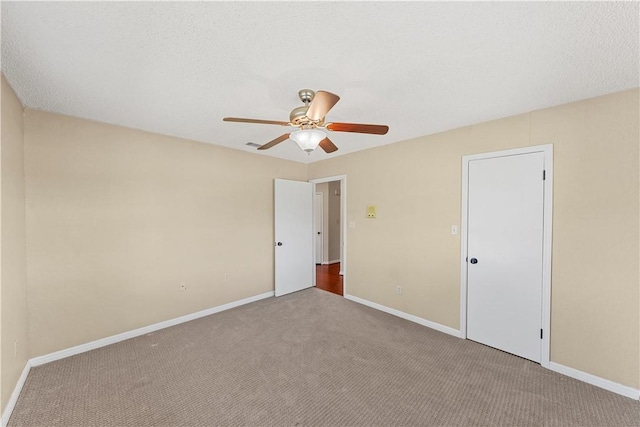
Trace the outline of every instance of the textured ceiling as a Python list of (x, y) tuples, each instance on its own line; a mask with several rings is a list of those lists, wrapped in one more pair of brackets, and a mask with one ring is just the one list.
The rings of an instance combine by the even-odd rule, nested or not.
[(296, 93), (301, 88), (322, 89), (341, 95), (341, 101), (327, 114), (327, 121), (388, 124), (391, 130), (385, 137), (334, 132), (329, 135), (340, 151), (327, 155), (319, 149), (307, 156), (291, 140), (259, 153), (307, 163), (359, 150), (639, 86), (639, 6), (637, 2), (502, 3), (366, 2), (6, 2), (1, 2), (2, 45), (1, 68), (25, 106), (255, 152), (246, 142), (265, 143), (289, 130), (284, 127), (221, 122), (225, 115), (287, 121), (290, 110), (301, 105)]

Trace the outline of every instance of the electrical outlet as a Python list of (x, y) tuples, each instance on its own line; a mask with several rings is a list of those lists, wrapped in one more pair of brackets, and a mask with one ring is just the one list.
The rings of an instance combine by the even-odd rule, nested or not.
[(399, 285), (397, 285), (396, 288), (396, 294), (398, 295), (402, 295), (402, 287)]
[(367, 213), (366, 217), (369, 218), (375, 218), (377, 217), (376, 210), (376, 206), (372, 205), (368, 205), (367, 208)]
[(179, 285), (179, 290), (182, 291), (186, 291), (187, 287), (186, 288), (186, 283), (184, 282), (180, 282)]
[(230, 275), (229, 273), (225, 273), (224, 277), (224, 281), (226, 282), (230, 280)]

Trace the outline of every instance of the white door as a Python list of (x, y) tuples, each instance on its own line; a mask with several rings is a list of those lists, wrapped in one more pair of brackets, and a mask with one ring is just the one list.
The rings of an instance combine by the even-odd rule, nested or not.
[(541, 362), (542, 299), (543, 264), (544, 152), (470, 160), (468, 166), (467, 335), (470, 339), (533, 361)]
[(323, 231), (323, 193), (315, 193), (315, 201), (314, 206), (315, 214), (314, 218), (315, 230), (314, 229), (315, 237), (315, 264), (322, 264), (323, 260), (323, 238), (324, 240)]
[(275, 223), (275, 293), (276, 297), (307, 288), (313, 286), (313, 271), (314, 267), (313, 250), (314, 241), (313, 234), (313, 183), (276, 179), (274, 191)]

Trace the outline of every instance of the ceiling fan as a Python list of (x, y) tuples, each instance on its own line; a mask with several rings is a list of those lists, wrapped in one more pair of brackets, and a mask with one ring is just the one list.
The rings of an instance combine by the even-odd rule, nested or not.
[(297, 93), (304, 105), (293, 109), (290, 114), (289, 121), (290, 122), (229, 117), (225, 117), (222, 121), (248, 123), (267, 124), (296, 127), (300, 130), (284, 134), (259, 147), (258, 150), (266, 150), (290, 138), (296, 142), (301, 149), (309, 153), (313, 151), (319, 146), (327, 153), (331, 153), (339, 149), (326, 135), (325, 130), (331, 131), (360, 133), (382, 135), (386, 134), (389, 128), (385, 125), (381, 125), (346, 123), (331, 122), (325, 124), (325, 115), (340, 99), (337, 95), (322, 90), (315, 92), (309, 89), (302, 89)]

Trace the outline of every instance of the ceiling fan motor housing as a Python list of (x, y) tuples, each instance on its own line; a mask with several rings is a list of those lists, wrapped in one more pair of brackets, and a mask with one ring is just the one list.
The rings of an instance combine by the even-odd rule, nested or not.
[(314, 91), (310, 89), (303, 89), (298, 92), (299, 99), (304, 103), (304, 105), (293, 109), (290, 114), (290, 123), (297, 126), (314, 124), (319, 126), (320, 122), (316, 123), (307, 118), (306, 116), (309, 106), (315, 95)]
[(301, 106), (293, 109), (290, 114), (289, 118), (291, 123), (295, 125), (300, 125), (307, 121), (303, 120), (306, 118), (306, 114), (308, 109), (308, 105), (304, 105), (306, 106)]

